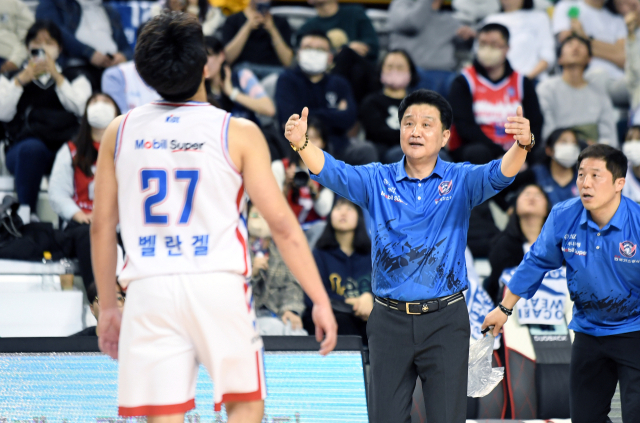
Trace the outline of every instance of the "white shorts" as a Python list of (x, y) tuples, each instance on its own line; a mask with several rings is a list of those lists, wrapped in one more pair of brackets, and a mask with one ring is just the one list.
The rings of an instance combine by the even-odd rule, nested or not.
[(183, 413), (195, 408), (195, 393), (199, 362), (206, 367), (213, 381), (215, 410), (219, 411), (223, 402), (263, 400), (266, 396), (263, 361), (263, 342), (256, 329), (251, 289), (242, 276), (228, 273), (162, 276), (133, 281), (128, 287), (119, 341), (119, 415), (124, 417), (135, 416), (150, 416)]

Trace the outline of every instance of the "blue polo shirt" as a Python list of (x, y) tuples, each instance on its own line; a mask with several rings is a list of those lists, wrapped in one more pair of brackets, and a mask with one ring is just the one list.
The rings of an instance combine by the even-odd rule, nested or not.
[(591, 219), (590, 214), (583, 206), (580, 197), (559, 203), (552, 210), (538, 238), (526, 255), (508, 284), (509, 289), (514, 293), (527, 299), (532, 297), (539, 287), (546, 272), (560, 267), (566, 260), (568, 286), (571, 298), (574, 302), (573, 317), (569, 327), (575, 331), (595, 336), (601, 336), (640, 331), (640, 255), (636, 249), (640, 239), (640, 206), (622, 195), (620, 205), (610, 222), (602, 229)]
[(404, 301), (426, 300), (453, 294), (468, 288), (465, 260), (465, 250), (471, 209), (496, 194), (514, 180), (504, 176), (500, 169), (501, 161), (497, 160), (481, 166), (445, 162), (438, 158), (432, 174), (421, 180), (408, 177), (404, 167), (404, 158), (399, 162), (387, 165), (376, 163), (363, 166), (351, 166), (336, 160), (325, 152), (325, 164), (319, 175), (310, 175), (314, 180), (370, 212), (370, 232), (372, 236), (372, 289), (374, 294), (381, 297)]

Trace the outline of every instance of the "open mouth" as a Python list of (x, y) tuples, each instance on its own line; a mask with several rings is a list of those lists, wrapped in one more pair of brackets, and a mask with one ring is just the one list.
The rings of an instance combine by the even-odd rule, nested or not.
[(583, 194), (580, 196), (584, 199), (592, 199), (593, 197), (593, 195), (587, 194)]
[(409, 144), (411, 146), (417, 147), (419, 146), (423, 146), (423, 143), (410, 141)]

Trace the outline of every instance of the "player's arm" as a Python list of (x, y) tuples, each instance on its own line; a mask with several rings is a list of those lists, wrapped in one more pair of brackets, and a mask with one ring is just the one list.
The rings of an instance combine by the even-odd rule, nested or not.
[(116, 227), (119, 221), (114, 156), (116, 137), (122, 116), (113, 121), (107, 128), (103, 136), (97, 162), (93, 216), (91, 227), (91, 250), (93, 269), (99, 299), (100, 311), (97, 331), (100, 349), (115, 359), (117, 355), (121, 316), (117, 306), (115, 285), (116, 281), (117, 243)]
[(332, 311), (330, 302), (302, 229), (281, 192), (271, 170), (269, 150), (265, 139), (259, 128), (250, 121), (233, 118), (229, 125), (229, 152), (234, 163), (242, 173), (247, 193), (269, 225), (273, 238), (285, 262), (314, 304), (312, 315), (316, 326), (316, 339), (320, 341), (325, 338), (321, 345), (320, 354), (327, 354), (335, 347), (337, 339), (337, 326)]

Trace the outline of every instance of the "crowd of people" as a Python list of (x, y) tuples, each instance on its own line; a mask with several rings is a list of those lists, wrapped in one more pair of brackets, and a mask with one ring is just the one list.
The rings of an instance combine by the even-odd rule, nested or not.
[[(350, 164), (393, 163), (402, 160), (398, 111), (402, 98), (417, 88), (429, 88), (447, 97), (453, 108), (452, 137), (439, 156), (448, 161), (482, 164), (503, 156), (513, 142), (503, 125), (522, 106), (538, 146), (513, 184), (495, 198), (495, 203), (512, 216), (504, 232), (499, 230), (486, 203), (471, 213), (468, 244), (475, 257), (488, 257), (494, 271), (484, 284), (495, 300), (501, 269), (518, 264), (525, 252), (519, 246), (533, 244), (552, 205), (577, 196), (575, 163), (585, 146), (600, 143), (622, 148), (630, 162), (624, 194), (640, 202), (640, 117), (639, 108), (640, 49), (635, 42), (640, 20), (640, 0), (606, 0), (561, 1), (505, 0), (490, 2), (392, 0), (388, 9), (389, 43), (383, 46), (363, 6), (342, 4), (335, 0), (308, 0), (318, 14), (295, 31), (285, 17), (270, 13), (270, 0), (251, 0), (246, 8), (228, 16), (205, 0), (161, 0), (153, 7), (152, 15), (175, 12), (191, 13), (202, 23), (208, 58), (205, 72), (209, 103), (259, 124), (269, 143), (274, 176), (308, 237), (343, 333), (366, 335), (364, 326), (372, 307), (370, 246), (364, 223), (368, 217), (358, 207), (309, 178), (308, 169), (282, 135), (288, 117), (309, 107), (309, 142)], [(7, 168), (14, 177), (19, 204), (30, 206), (32, 221), (38, 221), (37, 204), (42, 177), (49, 174), (49, 199), (73, 248), (87, 292), (94, 292), (89, 243), (95, 166), (102, 133), (113, 118), (160, 96), (138, 76), (119, 15), (108, 2), (84, 0), (40, 0), (34, 16), (21, 0), (6, 0), (0, 6), (0, 81), (0, 119), (4, 133)], [(285, 266), (256, 208), (248, 210), (254, 285), (266, 333), (302, 333), (313, 330), (301, 288)]]

